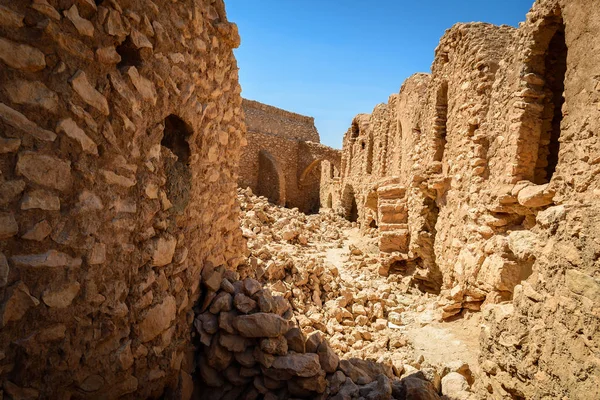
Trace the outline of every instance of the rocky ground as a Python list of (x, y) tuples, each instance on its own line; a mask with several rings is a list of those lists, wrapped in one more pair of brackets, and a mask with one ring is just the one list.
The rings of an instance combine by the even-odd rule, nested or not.
[(380, 276), (376, 238), (361, 235), (356, 227), (331, 212), (307, 216), (295, 209), (291, 210), (271, 205), (266, 199), (253, 196), (250, 190), (239, 190), (238, 198), (242, 208), (242, 230), (248, 241), (247, 263), (234, 272), (218, 268), (204, 268), (203, 281), (207, 294), (198, 310), (195, 323), (202, 348), (200, 362), (201, 377), (207, 387), (203, 396), (207, 398), (281, 399), (290, 398), (373, 399), (479, 399), (477, 381), (477, 341), (479, 330), (479, 314), (468, 314), (464, 319), (442, 324), (441, 298), (423, 293), (409, 286), (409, 281), (400, 275)]

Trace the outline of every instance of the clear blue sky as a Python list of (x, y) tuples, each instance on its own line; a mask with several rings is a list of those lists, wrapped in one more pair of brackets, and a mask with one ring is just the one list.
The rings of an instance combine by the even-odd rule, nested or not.
[(516, 26), (523, 21), (534, 0), (277, 0), (226, 0), (228, 19), (238, 25), (243, 44), (235, 52), (240, 69), (240, 79), (244, 97), (314, 117), (323, 143), (341, 149), (342, 138), (357, 113), (370, 113), (377, 103), (387, 102), (389, 94), (397, 92), (405, 79), (416, 72), (429, 72), (435, 49), (443, 32), (457, 22), (479, 21)]

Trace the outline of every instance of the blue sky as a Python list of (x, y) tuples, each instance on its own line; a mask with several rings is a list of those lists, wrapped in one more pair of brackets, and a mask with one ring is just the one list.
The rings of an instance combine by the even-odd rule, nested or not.
[(479, 21), (516, 26), (524, 19), (534, 0), (302, 0), (226, 0), (228, 19), (238, 25), (243, 44), (235, 52), (240, 69), (240, 80), (244, 97), (302, 114), (314, 117), (323, 143), (341, 149), (342, 138), (357, 113), (370, 113), (377, 103), (386, 102), (390, 94), (397, 92), (405, 79), (416, 72), (429, 72), (435, 49), (443, 32), (457, 22)]

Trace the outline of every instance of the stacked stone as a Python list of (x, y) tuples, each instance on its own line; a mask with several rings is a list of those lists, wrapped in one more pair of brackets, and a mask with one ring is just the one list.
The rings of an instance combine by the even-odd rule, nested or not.
[(238, 200), (241, 206), (243, 217), (241, 223), (244, 236), (257, 243), (256, 247), (266, 243), (279, 242), (306, 245), (311, 242), (321, 241), (326, 242), (336, 242), (342, 238), (341, 229), (351, 227), (350, 223), (333, 213), (326, 213), (307, 215), (296, 209), (287, 209), (273, 205), (264, 197), (255, 197), (250, 188), (245, 189), (238, 189)]
[(168, 392), (189, 393), (192, 383), (186, 353), (191, 353), (190, 328), (194, 314), (192, 308), (198, 297), (200, 270), (206, 259), (234, 268), (243, 248), (235, 198), (237, 161), (245, 132), (237, 67), (232, 49), (240, 43), (236, 26), (228, 22), (222, 0), (109, 0), (26, 0), (0, 1), (0, 398), (159, 398)]
[[(306, 337), (292, 321), (293, 313), (288, 302), (281, 296), (274, 296), (257, 281), (253, 279), (236, 280), (238, 274), (227, 271), (223, 267), (215, 268), (206, 267), (203, 272), (203, 283), (206, 293), (194, 321), (195, 329), (200, 346), (197, 365), (198, 375), (202, 380), (201, 397), (208, 399), (287, 399), (292, 398), (329, 399), (407, 399), (409, 395), (423, 394), (425, 399), (439, 399), (434, 384), (414, 368), (409, 371), (394, 368), (390, 365), (357, 359), (341, 360), (319, 330)], [(438, 373), (432, 372), (431, 378), (434, 382), (439, 381)], [(407, 371), (403, 380), (397, 378)]]

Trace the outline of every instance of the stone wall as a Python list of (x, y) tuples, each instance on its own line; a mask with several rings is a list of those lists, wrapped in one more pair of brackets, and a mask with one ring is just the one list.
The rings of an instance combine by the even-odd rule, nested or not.
[(247, 144), (241, 155), (239, 185), (244, 188), (249, 187), (257, 194), (267, 197), (273, 203), (291, 208), (296, 207), (307, 213), (317, 212), (321, 206), (320, 194), (321, 162), (327, 160), (339, 165), (340, 152), (318, 143), (320, 139), (312, 117), (307, 117), (260, 103), (243, 99), (243, 107), (248, 129)]
[(600, 31), (600, 13), (591, 0), (563, 1), (539, 0), (518, 29), (479, 23), (456, 25), (446, 32), (437, 48), (431, 74), (418, 74), (408, 79), (387, 104), (378, 105), (370, 115), (358, 114), (344, 138), (339, 203), (334, 204), (349, 220), (357, 220), (364, 230), (378, 230), (382, 255), (387, 262), (381, 273), (399, 273), (424, 290), (442, 294), (444, 318), (449, 319), (485, 308), (489, 314), (482, 343), (489, 368), (491, 396), (539, 397), (539, 392), (550, 398), (566, 396), (578, 398), (596, 397), (600, 371), (592, 353), (597, 352), (599, 269), (588, 238), (596, 236), (593, 221), (597, 220), (598, 173), (600, 93), (598, 61), (594, 51)]
[(222, 0), (116, 0), (104, 1), (44, 0), (2, 1), (0, 8), (0, 398), (156, 398), (168, 394), (185, 397), (191, 393), (191, 371), (195, 367), (190, 341), (193, 317), (192, 307), (199, 297), (200, 274), (205, 264), (235, 268), (243, 247), (235, 198), (237, 161), (245, 132), (237, 66), (231, 50), (240, 44), (236, 26), (227, 22)]

